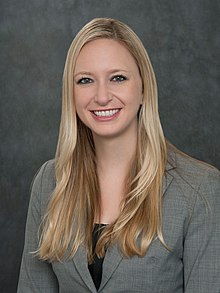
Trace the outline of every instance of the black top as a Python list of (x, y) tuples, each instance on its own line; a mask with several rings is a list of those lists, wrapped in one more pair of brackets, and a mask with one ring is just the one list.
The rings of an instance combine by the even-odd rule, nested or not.
[[(104, 258), (98, 258), (96, 254), (95, 253), (93, 263), (89, 264), (88, 267), (92, 278), (94, 283), (97, 290), (99, 289), (102, 277), (102, 266)], [(101, 230), (107, 225), (103, 224), (95, 224), (95, 226), (93, 232), (93, 253), (94, 253), (97, 242), (101, 233)]]

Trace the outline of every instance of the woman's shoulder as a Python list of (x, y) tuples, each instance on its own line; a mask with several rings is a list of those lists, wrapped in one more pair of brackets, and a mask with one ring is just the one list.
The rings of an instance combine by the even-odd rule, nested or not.
[(46, 161), (40, 168), (39, 168), (34, 177), (33, 181), (33, 185), (40, 185), (42, 188), (42, 185), (54, 186), (55, 182), (55, 161), (54, 159)]
[(48, 201), (56, 186), (55, 173), (55, 160), (50, 160), (46, 162), (39, 168), (34, 177), (31, 186), (31, 200), (33, 201), (44, 209), (48, 202)]
[(187, 185), (194, 189), (204, 184), (213, 185), (217, 184), (220, 188), (220, 171), (213, 166), (209, 164), (194, 158), (184, 153), (173, 146), (169, 146), (168, 151), (168, 166), (170, 166), (170, 172), (177, 181), (183, 185)]

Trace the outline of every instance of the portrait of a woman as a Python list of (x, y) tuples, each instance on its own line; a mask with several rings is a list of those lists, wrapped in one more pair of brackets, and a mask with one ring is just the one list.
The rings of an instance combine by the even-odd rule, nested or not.
[(158, 112), (158, 101), (156, 77), (147, 52), (139, 38), (130, 27), (120, 21), (109, 18), (96, 18), (84, 26), (73, 39), (67, 55), (63, 76), (62, 111), (58, 143), (55, 159), (47, 162), (41, 167), (34, 178), (27, 220), (25, 242), (18, 287), (18, 293), (31, 292), (41, 293), (62, 292), (103, 292), (196, 293), (220, 293), (220, 172), (213, 167), (190, 157), (173, 146), (164, 136)]

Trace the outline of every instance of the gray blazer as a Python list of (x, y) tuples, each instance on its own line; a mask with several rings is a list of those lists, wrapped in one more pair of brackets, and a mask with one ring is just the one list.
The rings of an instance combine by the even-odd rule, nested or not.
[[(220, 293), (220, 173), (214, 168), (193, 159), (183, 156), (172, 151), (169, 155), (169, 164), (167, 164), (166, 175), (163, 179), (163, 233), (166, 244), (173, 250), (169, 251), (163, 247), (156, 237), (144, 257), (123, 258), (116, 244), (109, 248), (104, 259), (102, 280), (98, 292), (111, 293), (122, 292), (127, 293), (131, 292), (162, 293)], [(51, 193), (55, 187), (54, 170), (54, 161), (48, 161), (41, 168), (34, 180), (28, 214), (26, 229), (25, 244), (21, 266), (18, 288), (18, 293), (52, 293), (57, 292), (64, 293), (77, 292), (81, 293), (92, 292), (97, 292), (88, 269), (85, 247), (80, 247), (72, 260), (66, 261), (62, 263), (58, 262), (50, 263), (39, 260), (29, 252), (37, 250), (38, 240), (38, 229)]]

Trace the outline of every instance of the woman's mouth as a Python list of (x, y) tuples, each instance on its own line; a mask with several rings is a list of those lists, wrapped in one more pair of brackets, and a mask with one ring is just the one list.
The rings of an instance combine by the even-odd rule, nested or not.
[(120, 109), (113, 109), (111, 110), (107, 110), (97, 111), (93, 111), (94, 114), (99, 117), (109, 117), (114, 116), (118, 111), (119, 113)]
[(91, 113), (92, 113), (94, 118), (99, 121), (109, 121), (115, 119), (119, 114), (121, 110), (121, 108), (117, 108), (117, 109), (98, 110), (92, 110)]

